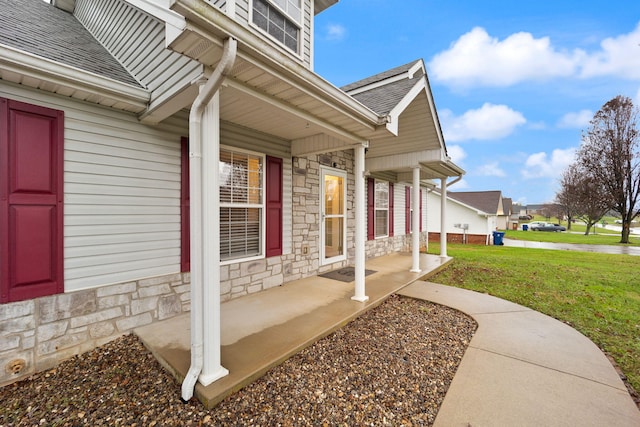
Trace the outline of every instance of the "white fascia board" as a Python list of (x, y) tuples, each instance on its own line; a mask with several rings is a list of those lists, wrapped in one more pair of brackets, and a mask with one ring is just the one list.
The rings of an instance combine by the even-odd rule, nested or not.
[(79, 90), (86, 91), (101, 96), (109, 97), (128, 104), (134, 105), (143, 109), (147, 106), (150, 99), (150, 93), (145, 89), (137, 87), (109, 78), (74, 67), (44, 58), (4, 45), (0, 45), (0, 63), (2, 67), (17, 73)]
[[(268, 71), (292, 85), (308, 93), (312, 92), (322, 99), (330, 99), (343, 113), (364, 124), (373, 132), (386, 122), (386, 117), (379, 115), (311, 70), (301, 65), (300, 61), (291, 59), (288, 53), (275, 58), (267, 53), (273, 50), (273, 45), (257, 36), (247, 27), (240, 24), (203, 0), (171, 0), (171, 9), (194, 21), (196, 27), (194, 31), (204, 38), (219, 43), (220, 40), (202, 33), (202, 29), (212, 29), (216, 32), (223, 33), (223, 37), (234, 37), (240, 42), (238, 56)], [(189, 24), (184, 31), (189, 31)], [(294, 84), (294, 79), (299, 82)]]
[(388, 115), (390, 119), (388, 124), (386, 126), (388, 130), (392, 133), (397, 136), (398, 134), (399, 118), (402, 113), (411, 103), (417, 97), (420, 92), (424, 90), (426, 94), (426, 80), (422, 78), (417, 80), (415, 85), (413, 87), (397, 105), (392, 109)]
[(386, 78), (382, 80), (351, 90), (347, 92), (351, 96), (377, 88), (399, 81), (415, 78), (416, 71), (422, 70), (422, 74), (426, 74), (422, 61), (416, 61), (416, 63), (408, 70), (400, 74)]
[(186, 27), (186, 21), (184, 17), (169, 8), (172, 2), (171, 0), (125, 0), (126, 2), (165, 23), (165, 47), (168, 47), (182, 32)]
[(374, 172), (384, 170), (390, 170), (411, 169), (415, 167), (419, 167), (421, 163), (435, 162), (440, 161), (443, 159), (441, 150), (425, 150), (420, 152), (404, 153), (379, 157), (367, 158), (365, 161), (367, 170)]

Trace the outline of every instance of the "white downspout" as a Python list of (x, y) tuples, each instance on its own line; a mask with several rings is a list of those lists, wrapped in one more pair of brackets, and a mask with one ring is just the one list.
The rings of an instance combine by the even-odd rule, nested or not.
[(190, 211), (191, 243), (191, 364), (182, 384), (182, 391), (181, 396), (184, 401), (190, 400), (193, 395), (194, 388), (203, 366), (203, 315), (204, 311), (203, 300), (203, 266), (202, 205), (202, 119), (205, 108), (219, 88), (235, 62), (237, 50), (237, 41), (232, 38), (225, 39), (223, 56), (206, 84), (199, 82), (199, 94), (191, 106), (189, 122), (190, 192), (191, 207)]

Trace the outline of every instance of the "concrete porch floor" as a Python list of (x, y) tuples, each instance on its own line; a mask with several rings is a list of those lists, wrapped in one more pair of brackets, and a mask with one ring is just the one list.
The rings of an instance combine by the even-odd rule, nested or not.
[[(370, 299), (364, 303), (351, 300), (354, 293), (354, 282), (348, 283), (316, 276), (287, 283), (281, 286), (226, 302), (221, 305), (221, 360), (224, 367), (229, 370), (229, 375), (205, 387), (198, 383), (194, 394), (210, 409), (223, 399), (261, 376), (270, 369), (311, 344), (341, 327), (367, 310), (380, 304), (390, 295), (413, 282), (436, 272), (452, 260), (434, 255), (421, 254), (420, 263), (421, 273), (411, 273), (412, 257), (410, 253), (396, 253), (368, 260), (365, 267), (376, 272), (366, 277), (366, 294)], [(186, 314), (136, 329), (135, 332), (163, 366), (181, 382), (189, 369), (190, 359), (190, 314)]]

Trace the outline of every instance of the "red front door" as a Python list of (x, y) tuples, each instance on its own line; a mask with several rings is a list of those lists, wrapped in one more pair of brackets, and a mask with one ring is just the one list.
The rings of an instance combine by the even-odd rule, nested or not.
[(61, 292), (64, 290), (63, 279), (63, 161), (64, 117), (63, 112), (7, 99), (0, 98), (0, 230), (2, 237), (0, 241), (0, 302), (18, 301)]

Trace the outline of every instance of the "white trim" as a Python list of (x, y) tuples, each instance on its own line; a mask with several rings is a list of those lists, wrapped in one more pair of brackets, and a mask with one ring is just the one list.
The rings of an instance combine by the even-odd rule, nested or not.
[(233, 19), (235, 19), (236, 11), (236, 0), (226, 0), (225, 7), (226, 5), (226, 9), (225, 11), (227, 15), (228, 16)]
[[(234, 206), (248, 208), (258, 208), (261, 210), (260, 219), (260, 254), (246, 257), (227, 259), (222, 260), (222, 253), (221, 258), (220, 265), (226, 265), (250, 261), (260, 259), (264, 259), (266, 256), (266, 204), (265, 198), (266, 194), (266, 175), (265, 171), (266, 163), (266, 154), (241, 148), (220, 144), (220, 150), (243, 153), (256, 156), (261, 158), (262, 173), (261, 180), (261, 203), (259, 204), (240, 203), (236, 204), (232, 203), (226, 203), (220, 202), (219, 207), (225, 207)], [(219, 182), (220, 187), (223, 185)]]
[(171, 1), (169, 0), (124, 0), (129, 4), (141, 10), (155, 18), (165, 23), (165, 47), (168, 47), (182, 32), (186, 27), (186, 21), (184, 17), (169, 9)]
[[(399, 117), (405, 110), (423, 90), (426, 92), (426, 81), (422, 77), (394, 108), (389, 112), (390, 122), (386, 126), (389, 131), (394, 135), (398, 136), (399, 121)], [(442, 148), (442, 142), (440, 139), (441, 146)]]
[(150, 94), (147, 90), (71, 66), (44, 58), (4, 45), (0, 45), (0, 64), (5, 70), (67, 87), (79, 91), (85, 91), (95, 95), (112, 99), (132, 105), (141, 111), (145, 109), (150, 99)]
[[(389, 220), (390, 222), (389, 213), (389, 181), (377, 179), (374, 179), (374, 219), (373, 217), (374, 225), (374, 239), (381, 239), (389, 237)], [(377, 193), (377, 183), (386, 183), (387, 187), (387, 205), (386, 209), (378, 208), (377, 204), (378, 200)], [(386, 232), (384, 235), (377, 236), (377, 211), (387, 211)]]
[[(320, 176), (320, 189), (319, 193), (320, 201), (320, 249), (319, 253), (320, 257), (320, 265), (326, 265), (337, 262), (346, 260), (347, 254), (346, 246), (347, 242), (347, 222), (348, 218), (347, 213), (347, 175), (346, 171), (329, 167), (321, 166), (319, 170)], [(325, 174), (331, 174), (342, 178), (344, 183), (343, 190), (343, 211), (341, 215), (343, 219), (342, 232), (342, 254), (329, 258), (325, 258), (325, 249), (326, 245), (325, 238), (326, 233), (325, 212), (325, 194), (326, 190), (324, 184), (324, 178)], [(339, 218), (339, 215), (334, 216)]]
[(278, 40), (270, 34), (264, 29), (255, 24), (253, 20), (253, 13), (254, 9), (253, 4), (255, 0), (249, 0), (249, 26), (257, 30), (260, 34), (265, 36), (270, 40), (277, 44), (278, 48), (283, 49), (298, 59), (304, 62), (303, 53), (304, 23), (304, 3), (302, 3), (301, 12), (301, 19), (302, 23), (296, 21), (287, 13), (270, 0), (263, 0), (282, 14), (284, 18), (290, 22), (298, 28), (298, 43), (297, 50), (294, 52), (282, 42)]

